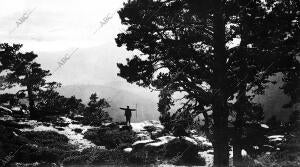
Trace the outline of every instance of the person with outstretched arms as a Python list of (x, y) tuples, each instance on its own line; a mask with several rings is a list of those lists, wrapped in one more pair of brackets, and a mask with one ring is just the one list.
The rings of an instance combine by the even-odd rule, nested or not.
[(121, 108), (119, 109), (125, 110), (126, 124), (126, 125), (130, 126), (131, 120), (132, 111), (135, 111), (137, 109), (130, 109), (128, 105), (127, 108)]

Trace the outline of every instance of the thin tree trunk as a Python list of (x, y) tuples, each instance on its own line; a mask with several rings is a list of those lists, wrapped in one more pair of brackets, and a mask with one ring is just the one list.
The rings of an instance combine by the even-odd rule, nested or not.
[(239, 103), (235, 124), (234, 131), (233, 140), (232, 145), (233, 143), (233, 165), (236, 167), (241, 167), (243, 166), (242, 161), (241, 150), (242, 152), (242, 144), (241, 139), (242, 141), (243, 125), (243, 118), (246, 108), (246, 92), (244, 91), (246, 88), (245, 84), (242, 85), (245, 85), (241, 87), (240, 91), (243, 91), (237, 103)]
[(225, 40), (225, 25), (224, 16), (223, 1), (219, 0), (214, 0), (214, 21), (213, 19), (214, 27), (214, 55), (215, 59), (214, 64), (214, 82), (212, 86), (213, 90), (214, 97), (212, 106), (213, 112), (213, 132), (214, 162), (214, 166), (219, 167), (229, 166), (229, 160), (228, 137), (228, 111), (226, 93), (226, 76), (225, 78), (226, 70), (226, 61), (227, 55), (226, 57)]
[(235, 134), (233, 141), (233, 163), (234, 167), (241, 167), (243, 166), (242, 161), (241, 151), (242, 149), (240, 141), (241, 137), (239, 134)]
[(246, 33), (247, 31), (243, 25), (243, 23), (241, 23), (240, 27), (241, 35), (241, 39), (239, 51), (239, 57), (241, 57), (241, 72), (240, 77), (243, 78), (240, 82), (239, 87), (239, 93), (238, 98), (236, 104), (238, 105), (237, 110), (236, 120), (235, 123), (233, 139), (233, 165), (236, 167), (240, 167), (244, 166), (242, 162), (242, 158), (241, 154), (242, 148), (242, 141), (241, 143), (243, 130), (245, 120), (243, 118), (245, 114), (246, 110), (248, 110), (247, 105), (248, 100), (246, 95), (247, 85), (247, 75), (248, 71), (247, 56), (247, 52), (246, 48), (247, 42), (247, 37)]
[(30, 117), (31, 119), (35, 119), (37, 118), (37, 114), (35, 108), (33, 93), (32, 87), (31, 85), (27, 85), (27, 89), (28, 95), (29, 105)]
[(210, 129), (210, 120), (208, 115), (206, 111), (204, 111), (203, 114), (205, 121), (204, 127), (203, 127), (205, 134), (209, 140), (212, 140), (212, 136), (211, 135), (209, 127)]

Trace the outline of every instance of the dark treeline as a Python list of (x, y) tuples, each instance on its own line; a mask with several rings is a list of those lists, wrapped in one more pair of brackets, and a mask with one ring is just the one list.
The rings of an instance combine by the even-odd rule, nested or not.
[[(71, 116), (82, 115), (84, 118), (83, 124), (100, 124), (106, 121), (111, 121), (110, 117), (105, 109), (110, 106), (106, 100), (98, 97), (96, 93), (92, 94), (89, 102), (87, 105), (83, 104), (81, 99), (77, 99), (75, 96), (65, 97), (59, 94), (56, 90), (57, 88), (61, 87), (61, 84), (56, 82), (47, 82), (46, 77), (51, 75), (50, 71), (42, 69), (40, 64), (34, 60), (39, 56), (31, 52), (21, 53), (20, 51), (22, 44), (15, 44), (11, 45), (4, 43), (0, 45), (0, 62), (1, 84), (1, 90), (4, 91), (9, 88), (16, 87), (20, 89), (14, 94), (1, 94), (1, 103), (9, 102), (10, 107), (20, 105), (24, 110), (28, 110), (31, 119), (42, 119), (47, 116), (64, 115)], [(24, 104), (18, 104), (21, 99), (26, 99)]]

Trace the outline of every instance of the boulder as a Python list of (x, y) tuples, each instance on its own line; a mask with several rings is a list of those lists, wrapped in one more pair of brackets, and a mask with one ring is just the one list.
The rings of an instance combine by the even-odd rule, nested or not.
[(134, 150), (142, 148), (147, 144), (155, 141), (151, 139), (147, 140), (145, 140), (137, 141), (132, 144), (133, 149), (136, 149)]
[(152, 147), (159, 147), (164, 145), (175, 139), (177, 137), (171, 136), (163, 136), (158, 138), (155, 140), (157, 141), (144, 145), (149, 148)]
[(195, 145), (199, 144), (193, 139), (189, 137), (185, 136), (181, 138)]
[(132, 152), (132, 148), (127, 148), (123, 149), (124, 152), (128, 153)]
[(62, 117), (57, 118), (56, 122), (53, 123), (57, 126), (65, 127), (72, 123), (72, 120), (69, 118), (61, 116)]
[(21, 107), (17, 106), (15, 106), (11, 108), (12, 112), (13, 112), (13, 116), (17, 117), (21, 117), (25, 114), (24, 113)]
[(1, 106), (0, 107), (0, 116), (3, 115), (11, 115), (12, 114), (12, 110), (9, 109), (5, 107)]
[(208, 150), (212, 148), (212, 143), (208, 141), (208, 139), (202, 136), (194, 135), (191, 137), (197, 142), (200, 147), (201, 150), (203, 151)]
[(63, 121), (61, 122), (70, 123), (68, 124), (72, 123), (72, 120), (71, 119), (67, 117), (62, 116), (58, 118), (60, 119), (59, 120)]
[(141, 132), (137, 134), (136, 133), (137, 140), (147, 140), (151, 139), (151, 135), (147, 132)]
[(80, 115), (77, 115), (73, 116), (73, 118), (74, 120), (79, 122), (83, 121), (84, 117), (85, 116)]
[(114, 129), (118, 127), (117, 123), (112, 122), (108, 122), (106, 123), (102, 123), (102, 125), (101, 126), (109, 128)]
[(142, 131), (147, 131), (147, 130), (152, 132), (157, 131), (162, 131), (164, 128), (164, 126), (158, 121), (153, 120), (149, 120), (147, 121), (135, 123), (131, 123), (132, 129), (133, 131), (138, 133)]

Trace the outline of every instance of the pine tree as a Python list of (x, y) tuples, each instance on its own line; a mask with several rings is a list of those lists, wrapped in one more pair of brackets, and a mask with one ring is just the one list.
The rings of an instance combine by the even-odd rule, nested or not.
[(13, 84), (18, 84), (22, 87), (26, 87), (27, 88), (19, 91), (22, 92), (26, 91), (27, 93), (29, 104), (30, 117), (33, 119), (37, 119), (39, 116), (35, 106), (36, 98), (37, 98), (37, 94), (43, 86), (45, 86), (46, 82), (45, 77), (49, 76), (50, 72), (47, 70), (42, 69), (40, 64), (39, 64), (34, 61), (37, 56), (37, 55), (32, 52), (28, 52), (24, 53), (19, 53), (16, 55), (16, 59), (11, 69), (13, 72), (8, 74), (8, 78), (10, 83)]
[[(202, 113), (209, 120), (204, 106), (212, 108), (214, 159), (215, 166), (228, 166), (228, 118), (230, 110), (228, 100), (233, 98), (237, 95), (240, 107), (237, 115), (242, 119), (247, 111), (246, 105), (251, 97), (246, 96), (247, 91), (254, 90), (254, 94), (262, 93), (268, 81), (268, 77), (278, 72), (292, 72), (296, 70), (286, 70), (291, 67), (297, 69), (298, 65), (294, 59), (295, 53), (289, 53), (287, 47), (297, 51), (297, 38), (295, 27), (285, 27), (283, 23), (274, 27), (271, 23), (285, 14), (280, 9), (286, 9), (279, 5), (278, 9), (270, 13), (265, 6), (272, 5), (276, 1), (267, 1), (266, 5), (261, 1), (232, 1), (210, 0), (150, 1), (137, 0), (127, 2), (119, 12), (122, 23), (128, 26), (126, 32), (118, 34), (116, 41), (118, 46), (126, 45), (128, 50), (138, 50), (142, 53), (135, 55), (124, 64), (118, 64), (120, 71), (118, 75), (124, 78), (129, 82), (159, 90), (165, 89), (184, 94), (185, 105), (181, 111), (189, 110), (190, 114), (195, 115)], [(285, 40), (279, 35), (286, 29), (294, 33), (288, 33), (292, 38)], [(235, 47), (228, 46), (235, 38), (242, 41)], [(291, 23), (291, 18), (287, 17), (286, 21)], [(241, 119), (240, 123), (246, 121)]]
[(19, 52), (19, 51), (22, 46), (21, 44), (16, 44), (10, 45), (6, 43), (1, 43), (0, 46), (0, 74), (1, 72), (0, 81), (0, 89), (3, 90), (7, 88), (11, 88), (13, 86), (7, 80), (7, 73), (11, 72), (13, 66), (16, 62), (16, 57)]
[(90, 102), (89, 100), (88, 105), (86, 108), (84, 112), (85, 121), (83, 122), (86, 124), (100, 125), (104, 122), (107, 121), (111, 121), (112, 119), (109, 115), (107, 111), (105, 109), (110, 107), (109, 103), (103, 98), (99, 98), (96, 93), (92, 93), (90, 97)]

